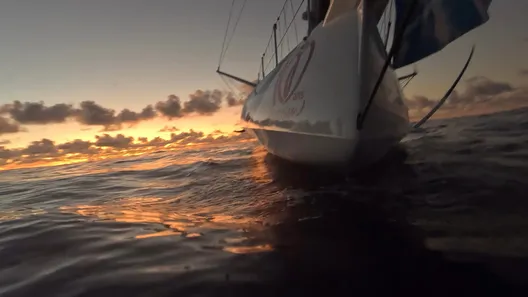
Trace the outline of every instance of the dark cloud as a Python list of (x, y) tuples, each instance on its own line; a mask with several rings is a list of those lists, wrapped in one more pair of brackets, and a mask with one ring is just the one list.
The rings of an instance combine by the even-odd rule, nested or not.
[(0, 145), (4, 145), (9, 144), (12, 142), (9, 140), (0, 140)]
[(197, 113), (201, 115), (211, 115), (220, 109), (222, 101), (223, 94), (220, 90), (206, 91), (201, 90), (197, 90), (194, 94), (189, 95), (190, 99), (191, 100), (184, 102), (183, 113)]
[(465, 92), (465, 96), (469, 98), (470, 97), (492, 96), (511, 91), (514, 89), (510, 84), (504, 82), (500, 82), (494, 81), (486, 77), (482, 76), (476, 76), (466, 80), (467, 88)]
[(101, 147), (125, 148), (129, 147), (133, 142), (134, 138), (132, 137), (127, 137), (122, 134), (119, 134), (114, 137), (113, 137), (108, 134), (105, 134), (101, 136), (96, 136), (97, 141), (96, 139), (95, 145)]
[(170, 119), (183, 117), (183, 115), (181, 103), (180, 98), (175, 95), (169, 95), (166, 101), (160, 101), (155, 104), (155, 109), (162, 115)]
[(54, 142), (48, 139), (43, 139), (39, 141), (34, 141), (27, 147), (22, 151), (22, 154), (33, 155), (35, 155), (40, 154), (38, 155), (47, 154), (55, 154), (58, 152)]
[(3, 146), (0, 146), (0, 165), (4, 165), (9, 159), (13, 159), (17, 154), (12, 151), (13, 150), (8, 149)]
[(76, 113), (76, 118), (79, 123), (86, 125), (97, 125), (106, 126), (111, 125), (115, 123), (115, 111), (112, 109), (105, 108), (99, 105), (93, 101), (82, 101), (79, 108)]
[(113, 132), (122, 130), (123, 128), (121, 124), (111, 124), (103, 127), (103, 129), (98, 132)]
[(432, 108), (436, 103), (436, 101), (430, 99), (424, 96), (419, 95), (414, 97), (406, 102), (409, 109), (417, 110), (421, 110), (425, 108)]
[(519, 75), (522, 76), (528, 76), (528, 68), (523, 68), (525, 69), (520, 69), (519, 71)]
[(146, 107), (139, 113), (125, 109), (123, 110), (117, 115), (116, 120), (116, 124), (119, 123), (119, 124), (124, 123), (136, 123), (140, 121), (148, 120), (152, 119), (156, 117), (156, 113), (152, 105), (149, 105)]
[(154, 138), (148, 142), (147, 142), (149, 146), (163, 146), (171, 142), (160, 137), (156, 137)]
[(92, 144), (90, 141), (85, 141), (78, 139), (75, 140), (70, 142), (68, 142), (64, 143), (57, 146), (58, 149), (62, 150), (66, 153), (87, 153), (92, 152), (91, 148)]
[(128, 109), (124, 109), (116, 115), (115, 110), (104, 107), (92, 101), (83, 101), (80, 105), (80, 109), (75, 110), (75, 117), (78, 122), (85, 125), (95, 125), (104, 127), (103, 131), (116, 131), (121, 130), (123, 124), (127, 124), (134, 125), (139, 122), (152, 119), (156, 117), (156, 113), (152, 105), (149, 105), (140, 112), (135, 112)]
[(184, 140), (187, 142), (191, 142), (201, 138), (205, 136), (203, 132), (197, 132), (191, 129), (189, 132), (183, 132), (178, 134), (172, 133), (171, 134), (171, 139), (170, 137), (171, 142), (180, 142)]
[(141, 121), (149, 120), (155, 118), (157, 114), (152, 104), (147, 106), (140, 112), (132, 111), (128, 109), (124, 109), (116, 115), (116, 112), (112, 109), (106, 108), (92, 101), (84, 101), (80, 103), (80, 108), (75, 108), (71, 105), (67, 104), (56, 104), (49, 107), (45, 106), (43, 102), (25, 102), (15, 101), (11, 104), (7, 104), (0, 107), (0, 113), (9, 114), (13, 120), (20, 124), (40, 124), (63, 123), (69, 118), (73, 118), (80, 123), (84, 125), (105, 127), (104, 131), (112, 131), (121, 129), (122, 124), (128, 124), (133, 125)]
[[(93, 101), (82, 101), (78, 107), (63, 103), (47, 106), (42, 102), (25, 102), (15, 101), (10, 104), (0, 105), (0, 114), (9, 115), (13, 121), (11, 122), (4, 118), (0, 118), (0, 134), (21, 132), (20, 124), (41, 124), (64, 123), (70, 119), (87, 126), (102, 126), (104, 132), (123, 130), (123, 125), (133, 126), (142, 121), (150, 120), (159, 116), (171, 119), (184, 117), (189, 114), (210, 115), (215, 113), (221, 108), (224, 98), (228, 106), (237, 106), (244, 103), (244, 99), (238, 99), (230, 92), (224, 92), (216, 90), (198, 90), (189, 95), (189, 100), (183, 102), (175, 95), (171, 95), (164, 101), (159, 101), (153, 105), (148, 105), (139, 112), (126, 108), (118, 112), (113, 109), (105, 107)], [(174, 132), (179, 131), (173, 127), (161, 132)], [(88, 130), (83, 127), (83, 131)]]
[(158, 131), (159, 132), (177, 132), (181, 130), (179, 129), (174, 126), (170, 127), (168, 126), (164, 126), (163, 128)]
[(18, 123), (15, 123), (8, 120), (3, 117), (0, 117), (0, 135), (14, 133), (25, 131)]
[[(515, 87), (510, 84), (505, 82), (495, 81), (483, 76), (477, 76), (465, 80), (465, 88), (463, 92), (458, 91), (454, 91), (442, 107), (437, 114), (447, 116), (460, 116), (466, 114), (473, 114), (491, 112), (495, 109), (500, 110), (515, 108), (528, 105), (528, 89), (521, 87)], [(436, 105), (439, 99), (433, 99), (422, 96), (416, 96), (406, 101), (411, 113), (419, 115), (423, 115)]]
[(11, 104), (7, 104), (2, 107), (1, 111), (10, 115), (12, 119), (22, 124), (39, 124), (62, 123), (66, 121), (66, 119), (72, 115), (74, 110), (71, 105), (62, 103), (53, 105), (49, 107), (46, 107), (43, 102), (25, 102), (15, 101)]
[(71, 118), (84, 125), (93, 126), (103, 126), (105, 131), (114, 131), (122, 129), (122, 124), (128, 124), (133, 125), (141, 121), (149, 120), (155, 118), (157, 114), (152, 104), (147, 106), (140, 112), (135, 112), (128, 109), (124, 109), (116, 115), (116, 112), (112, 109), (106, 108), (92, 101), (82, 101), (79, 108), (75, 108), (71, 105), (67, 104), (56, 104), (48, 107), (42, 102), (25, 102), (15, 101), (11, 104), (6, 104), (0, 107), (0, 113), (9, 114), (16, 123), (23, 124), (41, 124), (62, 123)]
[(226, 100), (227, 105), (230, 107), (236, 106), (243, 105), (245, 101), (245, 99), (241, 99), (237, 98), (236, 97), (233, 93), (228, 93), (225, 98)]

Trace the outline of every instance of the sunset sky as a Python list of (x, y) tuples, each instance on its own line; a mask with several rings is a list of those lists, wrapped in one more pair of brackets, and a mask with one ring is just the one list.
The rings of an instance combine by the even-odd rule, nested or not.
[[(96, 141), (95, 136), (103, 134), (153, 138), (159, 136), (169, 139), (171, 134), (192, 129), (208, 134), (216, 130), (231, 131), (238, 118), (240, 104), (228, 108), (224, 94), (213, 93), (213, 89), (226, 90), (226, 86), (215, 72), (228, 17), (231, 0), (27, 0), (2, 0), (0, 5), (0, 146), (4, 150), (27, 146), (32, 142), (47, 138), (58, 144), (78, 139)], [(474, 42), (477, 46), (474, 59), (458, 89), (457, 96), (447, 107), (451, 114), (485, 112), (523, 105), (527, 98), (528, 54), (528, 0), (495, 0), (490, 9), (490, 21), (447, 47), (441, 52), (417, 64), (420, 74), (405, 91), (413, 115), (420, 114), (445, 92), (460, 70)], [(248, 0), (222, 69), (251, 80), (256, 78), (262, 52), (266, 46), (273, 22), (284, 0)], [(43, 101), (47, 113), (27, 112), (25, 103), (38, 103)], [(172, 93), (182, 101), (182, 111), (171, 110)], [(176, 127), (180, 131), (159, 132), (165, 126)], [(499, 99), (476, 101), (481, 96), (495, 96)], [(102, 132), (107, 121), (113, 121), (114, 125)], [(413, 69), (409, 67), (400, 71), (403, 75)], [(293, 0), (295, 8), (302, 0)], [(135, 112), (119, 113), (125, 109)], [(237, 0), (238, 8), (244, 0)], [(116, 110), (112, 115), (107, 109)]]

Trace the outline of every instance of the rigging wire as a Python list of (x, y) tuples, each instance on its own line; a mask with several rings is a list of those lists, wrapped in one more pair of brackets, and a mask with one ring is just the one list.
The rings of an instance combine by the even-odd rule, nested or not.
[[(237, 95), (237, 90), (234, 89), (237, 87), (233, 87), (232, 84), (230, 84), (226, 77), (225, 77), (221, 75), (220, 76), (221, 78), (224, 83), (228, 88), (232, 94), (238, 96), (239, 98), (240, 96), (239, 94)], [(238, 92), (240, 92), (239, 90)]]
[[(296, 43), (299, 43), (298, 34), (297, 25), (298, 24), (294, 23), (294, 28), (296, 40)], [(292, 13), (293, 13), (294, 9), (293, 3), (292, 0), (289, 0)], [(295, 21), (295, 19), (292, 20)]]
[(397, 35), (396, 35), (390, 50), (386, 58), (376, 82), (373, 89), (370, 93), (367, 103), (362, 111), (358, 114), (356, 123), (358, 131), (363, 128), (363, 124), (373, 102), (378, 90), (387, 70), (390, 65), (392, 58), (399, 52), (401, 43), (403, 38), (404, 32), (410, 22), (416, 8), (418, 0), (414, 0), (409, 7), (406, 14), (401, 26), (400, 30)]
[[(293, 16), (292, 20), (286, 29), (286, 31), (288, 31), (294, 21), (300, 10), (302, 6), (306, 0), (302, 0)], [(267, 69), (269, 65), (273, 60), (274, 55), (275, 57), (275, 52), (271, 57), (266, 66), (265, 65), (265, 69)], [(284, 36), (280, 39), (279, 45), (282, 44), (284, 37)]]
[[(286, 29), (287, 32), (291, 26), (294, 22), (295, 18), (300, 10), (300, 9), (302, 6), (302, 5), (305, 1), (306, 0), (302, 0), (302, 1), (298, 8), (294, 14), (292, 20), (289, 24)], [(281, 41), (280, 39), (279, 44), (282, 44), (283, 40), (284, 40), (285, 36), (282, 36)]]
[[(275, 24), (277, 24), (278, 29), (280, 29), (280, 23), (279, 21), (282, 14), (285, 8), (288, 1), (289, 0), (285, 0), (281, 9), (277, 17)], [(273, 32), (272, 32), (268, 41), (268, 43), (265, 50), (264, 51), (264, 56), (269, 48), (269, 47), (273, 38)], [(265, 71), (267, 70), (270, 63), (272, 62), (275, 55), (275, 52), (270, 58), (264, 69)]]
[(455, 80), (452, 85), (446, 92), (444, 96), (438, 102), (430, 111), (430, 112), (414, 125), (413, 128), (418, 128), (422, 125), (441, 107), (450, 96), (462, 77), (470, 63), (472, 59), (475, 47), (475, 45), (473, 45), (469, 56), (464, 66), (458, 76)]
[[(277, 18), (276, 25), (277, 23), (277, 36), (282, 36), (281, 24), (280, 23), (280, 18)], [(283, 55), (283, 48), (282, 44), (278, 44), (278, 48), (277, 49), (279, 55), (279, 60), (281, 60)]]
[(285, 9), (286, 5), (288, 1), (289, 0), (285, 0), (281, 9), (278, 15), (277, 20), (278, 20), (283, 13)]
[(231, 8), (230, 9), (229, 13), (228, 22), (226, 28), (225, 34), (223, 40), (221, 51), (219, 59), (218, 67), (219, 69), (223, 58), (223, 57), (225, 50), (225, 44), (226, 42), (229, 29), (230, 21), (231, 23), (232, 14), (235, 2), (235, 0), (232, 0)]
[(240, 20), (246, 4), (248, 0), (244, 0), (244, 1), (238, 15), (237, 19), (235, 23), (229, 39), (226, 45), (225, 50), (222, 57), (221, 56), (220, 64), (222, 63), (226, 53), (230, 45), (235, 32)]
[(414, 76), (412, 77), (411, 77), (405, 80), (404, 84), (401, 87), (402, 90), (405, 89), (405, 88), (410, 82)]
[[(287, 37), (287, 48), (288, 52), (291, 50), (289, 40), (289, 31), (286, 31), (285, 33)], [(284, 22), (284, 27), (286, 27), (287, 23), (287, 7), (286, 6), (284, 12), (284, 16), (283, 20)]]
[(387, 30), (386, 33), (384, 44), (385, 42), (385, 46), (387, 49), (389, 38), (390, 32), (392, 24), (391, 18), (392, 16), (392, 10), (393, 2), (389, 0), (389, 8), (387, 17), (388, 21), (386, 22), (388, 22), (386, 30)]

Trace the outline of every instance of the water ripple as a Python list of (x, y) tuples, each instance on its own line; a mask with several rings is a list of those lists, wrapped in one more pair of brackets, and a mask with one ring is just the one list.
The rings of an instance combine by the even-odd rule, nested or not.
[(528, 228), (526, 194), (528, 171), (527, 109), (499, 114), (447, 120), (434, 120), (414, 131), (381, 163), (357, 176), (289, 164), (270, 155), (253, 143), (237, 143), (175, 151), (160, 151), (144, 156), (67, 165), (0, 172), (0, 296), (328, 296), (368, 292), (373, 296), (401, 294), (438, 295), (466, 292), (480, 296), (499, 291), (503, 297), (512, 287), (521, 290), (528, 281)]

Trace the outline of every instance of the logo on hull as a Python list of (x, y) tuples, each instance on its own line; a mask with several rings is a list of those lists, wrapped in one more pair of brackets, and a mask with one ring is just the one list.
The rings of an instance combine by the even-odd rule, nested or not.
[(297, 90), (300, 84), (312, 58), (315, 48), (315, 40), (305, 42), (300, 48), (298, 52), (287, 60), (278, 74), (277, 83), (275, 84), (273, 105), (275, 106), (277, 102), (281, 103), (281, 107), (279, 111), (288, 116), (298, 116), (303, 110), (305, 105), (304, 92), (301, 90)]

